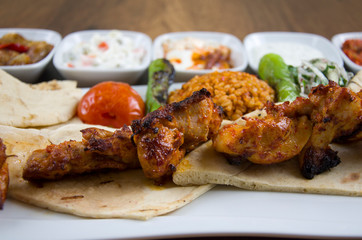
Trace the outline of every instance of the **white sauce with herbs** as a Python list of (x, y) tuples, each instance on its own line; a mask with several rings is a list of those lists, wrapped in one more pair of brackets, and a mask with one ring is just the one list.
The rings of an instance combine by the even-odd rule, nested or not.
[(114, 30), (105, 35), (95, 34), (87, 41), (80, 42), (64, 54), (64, 63), (67, 67), (74, 68), (83, 67), (103, 68), (107, 69), (126, 68), (136, 67), (141, 65), (146, 52), (144, 48), (136, 46), (133, 39), (125, 35), (120, 31)]
[(254, 48), (252, 52), (256, 67), (258, 66), (261, 58), (268, 53), (274, 53), (280, 55), (284, 59), (285, 63), (289, 65), (298, 66), (302, 64), (302, 61), (306, 60), (306, 61), (317, 58), (325, 58), (322, 52), (310, 46), (303, 44), (299, 43), (281, 42), (275, 42), (273, 43), (268, 43)]

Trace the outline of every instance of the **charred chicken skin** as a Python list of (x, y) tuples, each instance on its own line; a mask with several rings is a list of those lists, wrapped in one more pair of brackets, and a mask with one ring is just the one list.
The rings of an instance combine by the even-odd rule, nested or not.
[(190, 97), (182, 101), (169, 104), (155, 111), (150, 113), (140, 120), (136, 120), (132, 123), (132, 127), (134, 134), (133, 139), (137, 147), (138, 157), (143, 170), (146, 177), (155, 180), (156, 183), (162, 183), (164, 179), (169, 177), (176, 169), (176, 167), (186, 153), (192, 150), (215, 135), (221, 124), (222, 120), (222, 109), (214, 104), (211, 98), (211, 94), (205, 89), (196, 92)]
[(316, 86), (309, 95), (309, 99), (314, 108), (309, 116), (313, 124), (313, 128), (311, 136), (309, 140), (303, 149), (299, 156), (299, 160), (302, 173), (304, 177), (311, 179), (317, 174), (324, 172), (329, 169), (336, 166), (340, 163), (340, 159), (335, 151), (330, 148), (329, 144), (334, 141), (342, 142), (354, 140), (356, 141), (362, 139), (360, 138), (362, 127), (362, 90), (357, 94), (347, 88), (339, 87), (335, 82), (331, 82), (326, 86)]
[(240, 164), (242, 161), (247, 160), (257, 164), (268, 164), (281, 162), (289, 159), (299, 154), (303, 147), (307, 142), (312, 131), (312, 124), (307, 117), (301, 114), (298, 107), (300, 103), (294, 102), (290, 104), (286, 102), (281, 105), (275, 105), (272, 103), (268, 103), (266, 109), (267, 115), (262, 118), (243, 118), (245, 121), (240, 124), (236, 123), (226, 125), (220, 129), (218, 133), (213, 140), (213, 145), (216, 151), (224, 153), (228, 161), (232, 164)]
[(329, 147), (330, 142), (338, 140), (342, 141), (343, 139), (356, 140), (360, 139), (361, 126), (362, 122), (362, 108), (361, 91), (357, 94), (347, 88), (339, 87), (335, 82), (331, 82), (326, 86), (321, 85), (313, 89), (307, 98), (298, 98), (291, 103), (287, 102), (277, 105), (269, 103), (266, 108), (267, 116), (261, 119), (255, 118), (245, 118), (245, 123), (240, 125), (236, 124), (227, 125), (220, 129), (218, 133), (213, 139), (213, 145), (216, 151), (224, 153), (229, 161), (234, 164), (238, 164), (242, 160), (247, 160), (259, 164), (267, 164), (276, 163), (288, 160), (295, 156), (298, 156), (302, 175), (306, 178), (310, 179), (319, 174), (339, 164), (340, 160), (336, 152)]
[(83, 141), (74, 141), (74, 140), (63, 142), (57, 145), (52, 144), (43, 149), (34, 151), (28, 159), (23, 172), (23, 178), (27, 180), (54, 180), (62, 178), (67, 175), (72, 175), (102, 170), (103, 169), (114, 169), (121, 170), (139, 167), (139, 163), (137, 158), (136, 149), (131, 140), (132, 132), (129, 127), (125, 126), (120, 129), (112, 132), (96, 128), (88, 128), (81, 131), (83, 135)]
[(6, 147), (1, 138), (0, 139), (0, 209), (3, 209), (3, 205), (6, 199), (9, 182), (9, 178), (8, 167), (6, 161), (7, 157), (6, 152)]

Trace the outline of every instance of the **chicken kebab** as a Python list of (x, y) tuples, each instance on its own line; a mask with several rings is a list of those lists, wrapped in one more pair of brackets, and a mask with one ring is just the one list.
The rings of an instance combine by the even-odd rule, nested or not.
[(257, 164), (269, 164), (282, 162), (298, 156), (301, 172), (305, 178), (311, 179), (316, 175), (324, 172), (338, 165), (340, 161), (336, 151), (332, 150), (329, 145), (333, 141), (343, 142), (350, 141), (356, 141), (361, 139), (362, 119), (362, 90), (356, 93), (347, 88), (341, 87), (331, 80), (328, 85), (320, 85), (312, 89), (307, 98), (299, 97), (295, 101), (278, 104), (269, 103), (265, 109), (267, 116), (259, 118), (245, 118), (243, 124), (234, 123), (222, 127), (213, 139), (213, 145), (216, 151), (223, 153), (231, 164), (239, 164), (243, 161), (247, 160)]
[(172, 173), (185, 154), (215, 135), (222, 122), (222, 109), (213, 103), (210, 93), (205, 89), (201, 89), (188, 98), (182, 101), (166, 105), (140, 119), (133, 122), (132, 126), (125, 126), (113, 132), (94, 128), (82, 129), (83, 141), (68, 141), (55, 145), (50, 145), (46, 148), (34, 151), (30, 156), (23, 171), (23, 178), (27, 180), (39, 180), (43, 179), (52, 180), (59, 179), (67, 175), (71, 175), (97, 171), (104, 169), (114, 169), (121, 170), (142, 167), (145, 176), (159, 184), (170, 177)]

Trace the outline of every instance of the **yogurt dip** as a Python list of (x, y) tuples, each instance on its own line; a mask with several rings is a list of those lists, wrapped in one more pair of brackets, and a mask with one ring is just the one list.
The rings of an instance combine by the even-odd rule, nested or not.
[(65, 66), (72, 68), (105, 68), (103, 69), (130, 68), (140, 66), (146, 53), (145, 48), (136, 46), (132, 38), (125, 36), (121, 31), (113, 30), (105, 35), (95, 34), (87, 41), (83, 41), (73, 47), (67, 52), (63, 56)]

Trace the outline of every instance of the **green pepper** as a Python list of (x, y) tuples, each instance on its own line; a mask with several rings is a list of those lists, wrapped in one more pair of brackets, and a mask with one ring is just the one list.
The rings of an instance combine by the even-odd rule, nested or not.
[(300, 90), (298, 86), (295, 82), (289, 69), (287, 64), (284, 61), (282, 57), (274, 53), (270, 53), (263, 56), (260, 61), (258, 70), (259, 76), (269, 84), (277, 93), (277, 98), (278, 102), (291, 101), (295, 100), (300, 94)]
[(157, 59), (152, 61), (149, 67), (148, 72), (148, 84), (146, 96), (146, 108), (147, 112), (151, 112), (166, 104), (168, 96), (168, 92), (169, 86), (173, 83), (175, 76), (175, 71), (173, 66), (168, 60), (164, 59)]

